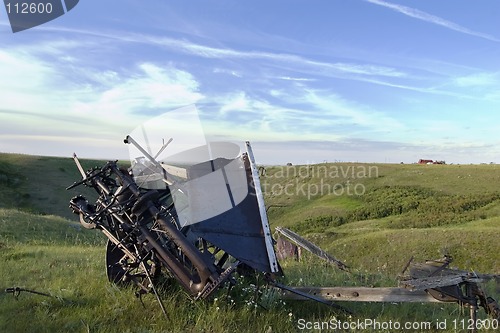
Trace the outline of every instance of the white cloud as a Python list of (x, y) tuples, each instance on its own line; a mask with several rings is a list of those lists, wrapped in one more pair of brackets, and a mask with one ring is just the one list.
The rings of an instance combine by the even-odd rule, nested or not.
[[(42, 50), (21, 51), (22, 47), (0, 50), (0, 98), (2, 102), (0, 109), (0, 132), (3, 136), (0, 151), (13, 151), (10, 147), (22, 147), (18, 152), (33, 154), (53, 154), (54, 148), (72, 145), (77, 142), (96, 155), (96, 147), (114, 146), (113, 140), (120, 144), (124, 135), (149, 115), (182, 105), (196, 103), (204, 97), (199, 91), (199, 84), (192, 74), (169, 65), (162, 66), (152, 63), (144, 62), (123, 72), (117, 66), (112, 69), (101, 69), (85, 66), (85, 55), (74, 52), (79, 67), (57, 61), (60, 55), (50, 47), (46, 53)], [(100, 140), (109, 140), (110, 144), (95, 145)], [(39, 145), (41, 135), (46, 137), (46, 144)], [(89, 136), (97, 140), (88, 140)]]
[(54, 74), (54, 70), (50, 65), (31, 56), (25, 52), (15, 51), (9, 52), (0, 50), (0, 68), (1, 76), (0, 87), (4, 90), (9, 89), (14, 90), (21, 90), (38, 91), (42, 89), (50, 76)]
[(101, 93), (100, 98), (93, 103), (92, 107), (98, 106), (101, 109), (109, 111), (113, 110), (118, 107), (124, 113), (136, 111), (141, 108), (152, 108), (167, 107), (170, 105), (181, 105), (192, 104), (203, 98), (203, 95), (198, 92), (198, 83), (190, 73), (171, 67), (162, 67), (149, 63), (144, 63), (138, 66), (140, 72), (121, 79), (119, 84), (115, 84)]
[(460, 87), (467, 87), (490, 86), (498, 86), (500, 82), (499, 75), (496, 73), (477, 73), (465, 76), (457, 77), (453, 79), (453, 83)]
[(81, 68), (76, 71), (76, 77), (71, 67), (58, 65), (57, 67), (39, 57), (16, 51), (0, 51), (0, 70), (2, 74), (0, 80), (2, 107), (13, 110), (66, 115), (70, 112), (83, 115), (93, 116), (98, 115), (102, 117), (129, 114), (142, 109), (156, 108), (192, 104), (203, 98), (202, 94), (198, 92), (199, 85), (195, 78), (189, 73), (168, 65), (162, 66), (150, 63), (142, 63), (129, 73), (121, 74), (113, 70), (100, 70), (92, 68)]
[(5, 51), (0, 50), (0, 99), (2, 103), (1, 107), (4, 109), (24, 111), (28, 111), (40, 114), (58, 112), (67, 112), (66, 106), (69, 101), (79, 94), (77, 91), (71, 91), (75, 88), (72, 82), (64, 82), (61, 86), (61, 73), (59, 69), (50, 63), (28, 53), (19, 50)]

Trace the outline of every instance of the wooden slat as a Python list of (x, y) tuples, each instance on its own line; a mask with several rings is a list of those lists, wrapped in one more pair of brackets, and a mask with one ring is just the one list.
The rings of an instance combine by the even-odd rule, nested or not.
[[(311, 294), (318, 298), (329, 301), (343, 301), (366, 302), (440, 302), (424, 291), (419, 290), (413, 291), (401, 288), (380, 288), (358, 287), (291, 287), (297, 290)], [(298, 300), (306, 300), (305, 298), (289, 292), (284, 292), (283, 299)]]
[(286, 228), (281, 227), (277, 227), (274, 229), (282, 235), (286, 237), (298, 246), (312, 253), (322, 259), (328, 262), (328, 263), (336, 265), (340, 269), (346, 271), (348, 270), (348, 267), (342, 262), (324, 251), (315, 244), (300, 236), (294, 232)]
[(470, 272), (456, 269), (447, 267), (441, 267), (445, 264), (437, 261), (436, 262), (418, 263), (412, 263), (410, 267), (410, 274), (412, 278), (422, 278), (432, 276), (448, 276), (452, 275), (456, 276), (457, 275), (466, 276), (470, 274)]
[(399, 285), (405, 289), (414, 290), (422, 290), (441, 287), (456, 285), (461, 283), (466, 280), (464, 276), (456, 275), (458, 276), (442, 276), (430, 277), (415, 279), (400, 281)]

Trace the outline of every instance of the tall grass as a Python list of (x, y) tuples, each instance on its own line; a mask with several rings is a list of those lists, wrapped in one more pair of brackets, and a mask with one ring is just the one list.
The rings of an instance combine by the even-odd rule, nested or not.
[[(159, 289), (169, 318), (164, 317), (153, 295), (144, 295), (141, 300), (136, 298), (134, 288), (120, 288), (107, 282), (105, 274), (103, 239), (91, 231), (78, 229), (70, 222), (57, 217), (39, 216), (16, 211), (0, 210), (0, 263), (1, 288), (19, 287), (51, 294), (54, 298), (23, 292), (16, 298), (11, 294), (0, 295), (0, 332), (243, 332), (297, 332), (299, 320), (311, 322), (328, 322), (334, 318), (344, 320), (371, 319), (399, 321), (432, 321), (458, 318), (462, 315), (458, 306), (443, 304), (363, 304), (347, 303), (341, 304), (355, 314), (349, 317), (328, 306), (306, 301), (283, 301), (275, 290), (264, 286), (262, 278), (237, 277), (240, 283), (230, 290), (221, 290), (213, 299), (193, 302), (177, 285), (166, 284)], [(307, 253), (300, 262), (285, 259), (282, 263), (285, 273), (282, 283), (298, 286), (395, 286), (396, 277), (387, 275), (384, 269), (372, 270), (353, 268), (351, 273), (342, 272)], [(29, 235), (23, 235), (24, 229)]]
[(108, 282), (105, 273), (104, 257), (105, 251), (104, 240), (98, 233), (81, 229), (69, 221), (56, 217), (35, 215), (24, 212), (0, 209), (0, 290), (16, 287), (51, 294), (53, 298), (22, 291), (17, 297), (7, 293), (0, 294), (0, 332), (221, 332), (250, 331), (266, 332), (273, 327), (275, 331), (293, 331), (293, 324), (283, 303), (268, 301), (264, 306), (255, 298), (257, 281), (248, 280), (231, 290), (223, 290), (212, 300), (194, 302), (176, 285), (165, 284), (160, 291), (168, 316), (164, 317), (156, 300), (152, 295), (145, 295), (140, 299), (136, 298), (134, 287), (120, 288)]

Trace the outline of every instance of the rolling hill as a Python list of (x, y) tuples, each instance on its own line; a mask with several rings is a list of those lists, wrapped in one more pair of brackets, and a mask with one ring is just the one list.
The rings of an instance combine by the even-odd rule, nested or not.
[(269, 167), (262, 171), (261, 181), (265, 191), (270, 220), (273, 226), (285, 226), (308, 237), (350, 264), (372, 270), (384, 267), (389, 274), (396, 274), (411, 256), (422, 260), (440, 257), (445, 254), (454, 256), (456, 266), (500, 274), (500, 244), (498, 240), (500, 233), (500, 165), (437, 165), (355, 164), (345, 163), (284, 167)]
[[(500, 244), (497, 240), (500, 232), (500, 165), (418, 165), (333, 163), (328, 164), (289, 166), (274, 166), (261, 168), (261, 181), (271, 225), (287, 227), (311, 239), (353, 265), (371, 269), (383, 266), (388, 268), (388, 274), (394, 274), (411, 255), (425, 259), (439, 257), (445, 253), (454, 256), (458, 266), (496, 274), (500, 274)], [(86, 190), (81, 187), (66, 192), (65, 188), (81, 177), (71, 158), (63, 158), (9, 154), (0, 154), (0, 208), (12, 208), (36, 214), (60, 216), (76, 221), (76, 217), (68, 210), (68, 203), (71, 197)], [(103, 165), (105, 161), (83, 160), (84, 169)], [(92, 198), (92, 192), (87, 191), (86, 195)]]
[[(326, 266), (316, 258), (306, 255), (302, 262), (284, 260), (285, 282), (291, 285), (353, 286), (395, 286), (397, 277), (410, 257), (418, 261), (440, 258), (445, 254), (454, 257), (452, 266), (483, 273), (500, 274), (499, 244), (500, 224), (500, 165), (410, 165), (333, 163), (301, 166), (276, 166), (260, 167), (261, 179), (271, 227), (282, 226), (292, 229), (316, 243), (352, 268), (352, 273), (347, 274)], [(297, 319), (330, 320), (331, 310), (320, 305), (285, 304), (271, 294), (266, 295), (269, 301), (262, 310), (254, 301), (255, 290), (247, 286), (237, 291), (240, 295), (236, 301), (222, 294), (210, 302), (190, 302), (180, 289), (168, 290), (164, 296), (169, 320), (164, 319), (153, 296), (144, 297), (143, 302), (135, 301), (131, 290), (120, 290), (106, 281), (104, 265), (104, 238), (100, 233), (83, 229), (68, 208), (69, 199), (82, 191), (81, 187), (71, 191), (64, 189), (80, 177), (72, 159), (0, 153), (0, 288), (16, 286), (46, 292), (55, 297), (20, 294), (15, 301), (11, 295), (0, 294), (0, 332), (34, 331), (41, 332), (71, 331), (82, 332), (188, 331), (193, 332), (271, 331), (288, 332), (297, 331)], [(375, 304), (357, 304), (349, 307), (362, 318), (378, 318), (382, 320), (401, 320), (456, 319), (458, 309), (455, 305)], [(493, 280), (488, 289), (497, 300), (500, 294), (499, 284)], [(81, 161), (85, 168), (103, 165), (104, 161)]]

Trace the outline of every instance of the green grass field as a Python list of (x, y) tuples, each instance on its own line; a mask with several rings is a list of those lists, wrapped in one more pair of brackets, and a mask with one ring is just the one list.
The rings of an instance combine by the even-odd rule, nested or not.
[[(65, 187), (80, 178), (72, 159), (5, 154), (0, 154), (0, 289), (20, 287), (54, 295), (50, 297), (23, 292), (16, 298), (10, 293), (0, 294), (0, 332), (296, 332), (301, 319), (311, 322), (325, 322), (333, 319), (352, 320), (368, 318), (389, 321), (434, 322), (467, 318), (455, 304), (399, 304), (343, 303), (355, 314), (350, 319), (323, 305), (307, 302), (281, 301), (273, 290), (263, 288), (259, 304), (255, 302), (253, 286), (260, 281), (248, 281), (229, 293), (222, 291), (213, 300), (192, 302), (178, 286), (163, 286), (161, 292), (169, 318), (165, 320), (153, 295), (143, 296), (142, 301), (135, 297), (133, 288), (121, 289), (107, 282), (104, 265), (105, 239), (99, 232), (82, 229), (68, 208), (68, 201), (78, 191), (65, 191)], [(284, 226), (300, 233), (352, 267), (352, 273), (341, 272), (308, 254), (299, 262), (288, 260), (282, 263), (286, 275), (283, 281), (289, 285), (344, 286), (397, 286), (397, 277), (410, 257), (414, 256), (416, 261), (439, 258), (445, 253), (454, 257), (453, 266), (482, 273), (500, 274), (500, 246), (498, 239), (500, 228), (500, 165), (426, 165), (350, 164), (346, 163), (288, 167), (267, 167), (261, 176), (271, 227)], [(492, 280), (486, 287), (495, 299), (500, 299), (500, 285)], [(101, 165), (103, 161), (83, 161), (85, 168)]]

